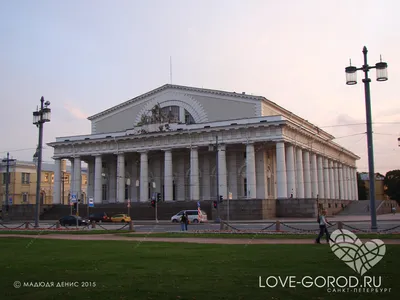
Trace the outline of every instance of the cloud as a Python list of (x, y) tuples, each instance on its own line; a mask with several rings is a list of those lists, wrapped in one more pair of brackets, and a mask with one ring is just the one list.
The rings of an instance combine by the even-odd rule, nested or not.
[(70, 103), (64, 103), (64, 108), (74, 117), (78, 119), (87, 119), (87, 118), (89, 115), (85, 113), (80, 109), (74, 106)]

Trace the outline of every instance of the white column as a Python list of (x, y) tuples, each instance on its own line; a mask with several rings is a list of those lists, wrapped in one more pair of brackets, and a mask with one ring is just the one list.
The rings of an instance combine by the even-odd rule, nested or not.
[(227, 199), (227, 178), (226, 157), (226, 149), (225, 145), (221, 145), (219, 146), (218, 157), (218, 161), (219, 169), (218, 167), (219, 187), (219, 195), (222, 195), (224, 199)]
[(179, 107), (179, 118), (180, 122), (185, 123), (185, 109), (183, 107)]
[(276, 162), (277, 168), (276, 166), (277, 178), (277, 198), (287, 198), (288, 196), (287, 191), (288, 193), (287, 182), (286, 170), (285, 151), (285, 146), (284, 142), (277, 142), (276, 145)]
[(348, 196), (347, 181), (348, 181), (347, 174), (347, 166), (343, 164), (342, 168), (343, 170), (343, 198), (344, 200), (348, 200)]
[(101, 155), (97, 155), (96, 154), (95, 159), (94, 174), (95, 172), (94, 179), (94, 203), (102, 203), (102, 159)]
[(296, 197), (295, 188), (295, 175), (294, 154), (294, 148), (292, 145), (288, 145), (286, 151), (286, 157), (287, 185), (287, 194), (289, 198), (293, 195), (293, 197)]
[(350, 197), (349, 199), (352, 200), (354, 200), (354, 181), (353, 170), (352, 172), (353, 168), (351, 167), (349, 167), (349, 179), (350, 177), (349, 181)]
[(124, 153), (118, 153), (117, 156), (117, 202), (122, 203), (126, 202), (125, 201), (125, 158)]
[(164, 150), (164, 197), (165, 201), (173, 201), (173, 168), (172, 153), (171, 149), (168, 149)]
[[(71, 195), (75, 193), (74, 187), (75, 183), (75, 177), (74, 162), (74, 158), (70, 158), (71, 169), (70, 174), (70, 191), (69, 191)], [(70, 203), (70, 199), (68, 199), (69, 204)]]
[(311, 153), (311, 175), (310, 179), (311, 183), (311, 198), (316, 198), (319, 192), (318, 181), (318, 176), (317, 161), (317, 157), (315, 153)]
[(324, 197), (325, 199), (329, 199), (330, 197), (330, 187), (329, 172), (329, 168), (328, 159), (326, 158), (325, 157), (323, 161), (324, 175), (324, 191), (325, 189)]
[(350, 172), (350, 168), (348, 165), (346, 168), (346, 174), (347, 182), (346, 180), (347, 190), (347, 197), (348, 195), (347, 199), (350, 200), (351, 200), (352, 195), (351, 194), (351, 188), (350, 179), (351, 181)]
[(238, 196), (237, 189), (238, 182), (238, 178), (237, 157), (237, 153), (233, 151), (230, 151), (228, 157), (227, 155), (228, 165), (228, 195), (230, 191), (232, 194), (232, 198), (237, 200)]
[(246, 146), (246, 173), (247, 185), (246, 198), (248, 199), (252, 199), (256, 198), (257, 194), (256, 181), (256, 173), (255, 158), (254, 147), (254, 143), (247, 143)]
[(90, 158), (86, 161), (87, 165), (87, 204), (89, 200), (89, 197), (94, 197), (94, 174), (95, 170), (94, 161), (92, 158)]
[(61, 159), (57, 158), (53, 160), (55, 161), (54, 181), (54, 187), (53, 200), (53, 204), (60, 204), (61, 202)]
[(324, 170), (323, 165), (324, 165), (322, 156), (318, 155), (317, 160), (317, 166), (318, 170), (317, 174), (318, 178), (318, 192), (317, 196), (320, 198), (325, 198), (325, 193), (324, 174)]
[(304, 173), (303, 166), (303, 157), (302, 150), (301, 148), (297, 148), (296, 154), (296, 169), (297, 173), (296, 180), (297, 198), (304, 198), (304, 186), (303, 171)]
[(356, 168), (353, 168), (353, 174), (355, 175), (353, 175), (355, 179), (354, 186), (355, 192), (354, 196), (354, 200), (359, 200), (358, 197), (358, 183), (357, 172)]
[(81, 198), (82, 176), (81, 178), (81, 161), (80, 157), (75, 157), (74, 160), (74, 192), (77, 196), (78, 201), (80, 198), (82, 204), (83, 202)]
[(335, 195), (335, 199), (339, 199), (339, 189), (338, 172), (338, 163), (336, 162), (333, 163), (334, 179)]
[(148, 157), (147, 152), (141, 152), (140, 155), (140, 202), (144, 202), (149, 200), (148, 177)]
[(333, 161), (329, 160), (329, 171), (330, 189), (330, 199), (335, 199), (335, 191), (334, 176)]
[(338, 165), (339, 175), (339, 197), (340, 200), (344, 200), (344, 193), (343, 176), (343, 166), (340, 162)]
[(305, 193), (304, 194), (305, 198), (309, 199), (312, 198), (312, 184), (311, 180), (310, 163), (310, 155), (308, 151), (306, 149), (303, 153), (303, 160), (304, 180), (304, 189)]
[(199, 166), (198, 149), (197, 147), (193, 147), (191, 148), (190, 157), (191, 161), (190, 162), (190, 181), (191, 187), (190, 185), (191, 196), (191, 200), (196, 201), (200, 200), (199, 193)]

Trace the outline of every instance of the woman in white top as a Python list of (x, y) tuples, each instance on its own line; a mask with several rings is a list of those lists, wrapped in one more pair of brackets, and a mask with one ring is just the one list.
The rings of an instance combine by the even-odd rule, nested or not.
[(329, 242), (329, 237), (330, 237), (329, 233), (327, 229), (327, 224), (330, 224), (326, 217), (326, 210), (324, 209), (319, 217), (319, 224), (320, 232), (315, 242), (319, 244), (320, 244), (320, 240), (324, 235), (325, 233), (326, 237), (327, 243)]

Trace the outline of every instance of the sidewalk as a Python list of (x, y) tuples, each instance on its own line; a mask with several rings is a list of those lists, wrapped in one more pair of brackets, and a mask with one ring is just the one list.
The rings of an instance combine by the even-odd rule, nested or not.
[[(65, 234), (59, 235), (38, 235), (36, 236), (28, 235), (8, 234), (6, 235), (0, 235), (0, 238), (13, 237), (17, 237), (33, 239), (43, 239), (66, 240), (98, 240), (128, 241), (143, 242), (157, 242), (180, 243), (210, 244), (220, 244), (241, 245), (264, 244), (314, 244), (314, 239), (249, 239), (207, 238), (165, 238), (143, 237), (127, 237), (112, 235), (69, 235)], [(387, 239), (383, 242), (386, 244), (400, 245), (400, 240), (391, 239)], [(368, 240), (360, 239), (364, 242)], [(315, 245), (319, 247), (322, 245)]]

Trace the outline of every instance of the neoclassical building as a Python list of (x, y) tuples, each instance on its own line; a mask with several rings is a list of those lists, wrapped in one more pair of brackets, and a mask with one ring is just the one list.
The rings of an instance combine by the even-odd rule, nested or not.
[(358, 156), (334, 142), (335, 137), (264, 97), (238, 93), (166, 84), (156, 89), (87, 118), (91, 121), (91, 135), (60, 137), (48, 145), (54, 148), (54, 159), (56, 164), (54, 194), (54, 204), (61, 203), (61, 159), (69, 159), (72, 164), (72, 191), (80, 195), (81, 177), (81, 161), (88, 164), (88, 197), (93, 197), (95, 203), (115, 203), (127, 201), (147, 202), (156, 193), (160, 193), (163, 201), (208, 200), (217, 199), (217, 181), (219, 195), (233, 199), (263, 199), (312, 198), (340, 200), (357, 200), (356, 160)]

